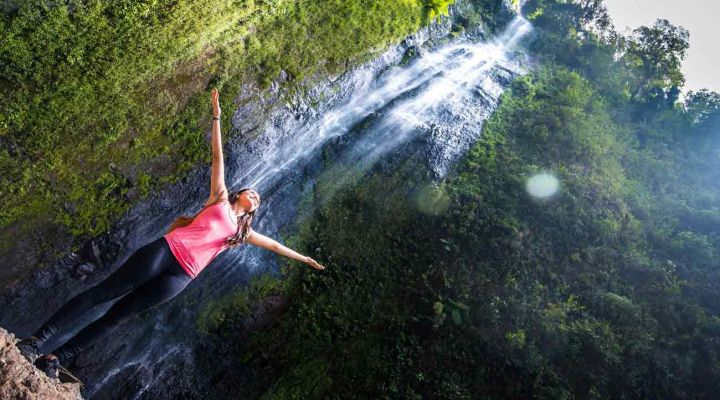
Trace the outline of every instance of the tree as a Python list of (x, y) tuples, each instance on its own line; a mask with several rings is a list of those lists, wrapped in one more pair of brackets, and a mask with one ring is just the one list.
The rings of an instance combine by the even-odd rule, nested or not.
[(631, 83), (632, 96), (630, 100), (643, 104), (648, 108), (656, 110), (662, 109), (664, 105), (674, 103), (685, 80), (680, 68), (689, 47), (689, 32), (682, 27), (672, 25), (668, 20), (658, 19), (652, 27), (642, 26), (634, 30), (632, 35), (621, 39), (619, 44), (626, 66), (635, 71), (635, 81)]
[(685, 110), (686, 114), (689, 118), (691, 123), (695, 125), (715, 121), (720, 122), (720, 93), (715, 92), (707, 89), (702, 89), (696, 92), (692, 91), (688, 92), (685, 102)]
[(523, 11), (539, 25), (546, 29), (554, 30), (566, 34), (571, 31), (575, 33), (584, 32), (592, 32), (605, 39), (615, 38), (614, 27), (606, 7), (601, 0), (577, 0), (569, 1), (547, 0), (528, 0), (523, 7)]

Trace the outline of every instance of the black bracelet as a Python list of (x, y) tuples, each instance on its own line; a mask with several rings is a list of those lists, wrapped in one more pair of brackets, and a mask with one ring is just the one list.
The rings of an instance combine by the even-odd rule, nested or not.
[(213, 120), (220, 120), (220, 118), (218, 117), (213, 117)]

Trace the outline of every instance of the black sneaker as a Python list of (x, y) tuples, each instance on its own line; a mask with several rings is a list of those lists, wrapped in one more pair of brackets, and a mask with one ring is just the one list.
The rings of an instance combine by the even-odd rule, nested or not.
[(39, 340), (34, 337), (29, 337), (31, 338), (23, 339), (16, 343), (16, 347), (20, 352), (26, 360), (33, 364), (39, 356), (39, 345), (38, 347)]
[(59, 379), (59, 371), (60, 364), (58, 358), (50, 359), (46, 357), (40, 357), (35, 361), (35, 366), (42, 371), (49, 377), (53, 379)]

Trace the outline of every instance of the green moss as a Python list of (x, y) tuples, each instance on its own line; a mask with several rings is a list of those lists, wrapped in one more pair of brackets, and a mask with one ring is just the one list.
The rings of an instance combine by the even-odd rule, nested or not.
[[(30, 220), (40, 213), (81, 240), (102, 233), (136, 201), (185, 175), (190, 169), (210, 159), (210, 147), (204, 136), (209, 126), (208, 89), (214, 85), (223, 93), (221, 105), (227, 116), (234, 107), (233, 98), (244, 82), (256, 82), (265, 87), (284, 69), (294, 83), (317, 72), (335, 73), (366, 59), (419, 28), (428, 11), (422, 0), (407, 0), (391, 2), (361, 0), (322, 2), (315, 0), (277, 0), (257, 2), (195, 0), (187, 2), (127, 0), (112, 2), (66, 0), (49, 5), (41, 0), (23, 2), (17, 10), (0, 15), (0, 90), (0, 136), (5, 144), (0, 155), (2, 198), (0, 205), (0, 228)], [(141, 198), (125, 197), (135, 181)], [(230, 132), (228, 118), (223, 121), (224, 132)], [(3, 243), (13, 239), (4, 233), (0, 235)], [(447, 8), (447, 0), (438, 6), (441, 11)], [(14, 155), (4, 148), (15, 149)]]
[(272, 276), (268, 274), (254, 276), (249, 284), (239, 291), (233, 292), (219, 299), (210, 301), (199, 313), (196, 323), (199, 332), (206, 335), (212, 334), (222, 337), (233, 336), (242, 325), (242, 321), (248, 316), (252, 309), (253, 305), (257, 303), (271, 295), (283, 295), (286, 289), (287, 281)]
[[(676, 387), (652, 389), (655, 398), (667, 393), (714, 393), (714, 386), (705, 386), (705, 367), (695, 362), (717, 358), (717, 351), (706, 343), (718, 333), (716, 291), (706, 283), (715, 282), (716, 236), (682, 228), (689, 221), (687, 203), (652, 214), (641, 208), (654, 209), (667, 200), (653, 199), (647, 192), (665, 170), (690, 172), (662, 146), (652, 152), (619, 145), (626, 132), (588, 79), (557, 65), (547, 65), (515, 83), (483, 128), (483, 136), (460, 161), (454, 174), (439, 186), (425, 186), (422, 169), (411, 158), (391, 173), (370, 172), (335, 186), (343, 173), (328, 167), (304, 201), (319, 206), (312, 215), (301, 215), (298, 232), (288, 243), (328, 266), (323, 272), (303, 269), (287, 279), (286, 295), (290, 302), (287, 312), (269, 329), (252, 335), (234, 353), (253, 374), (252, 379), (238, 384), (246, 398), (280, 398), (313, 389), (315, 398), (468, 398), (468, 393), (485, 398), (524, 398), (527, 393), (542, 393), (545, 398), (623, 398), (667, 379), (646, 366), (652, 365), (675, 374)], [(563, 183), (562, 191), (549, 200), (532, 199), (523, 189), (529, 175), (541, 170), (553, 170)], [(668, 197), (676, 200), (694, 191), (678, 175), (670, 180), (679, 190), (663, 189)], [(656, 159), (647, 170), (628, 167), (651, 154)], [(688, 356), (686, 345), (693, 342), (702, 351)], [(717, 160), (711, 150), (703, 160)], [(658, 351), (668, 355), (663, 361), (657, 358)]]

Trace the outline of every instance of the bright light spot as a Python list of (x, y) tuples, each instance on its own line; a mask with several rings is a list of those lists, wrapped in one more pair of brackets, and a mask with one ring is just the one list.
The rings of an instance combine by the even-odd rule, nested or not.
[(419, 189), (415, 199), (417, 207), (423, 213), (431, 215), (439, 215), (445, 212), (449, 206), (450, 201), (449, 197), (443, 188), (430, 184)]
[(554, 175), (543, 173), (532, 176), (528, 181), (526, 187), (527, 191), (533, 196), (542, 198), (550, 196), (557, 192), (559, 184), (558, 180)]

